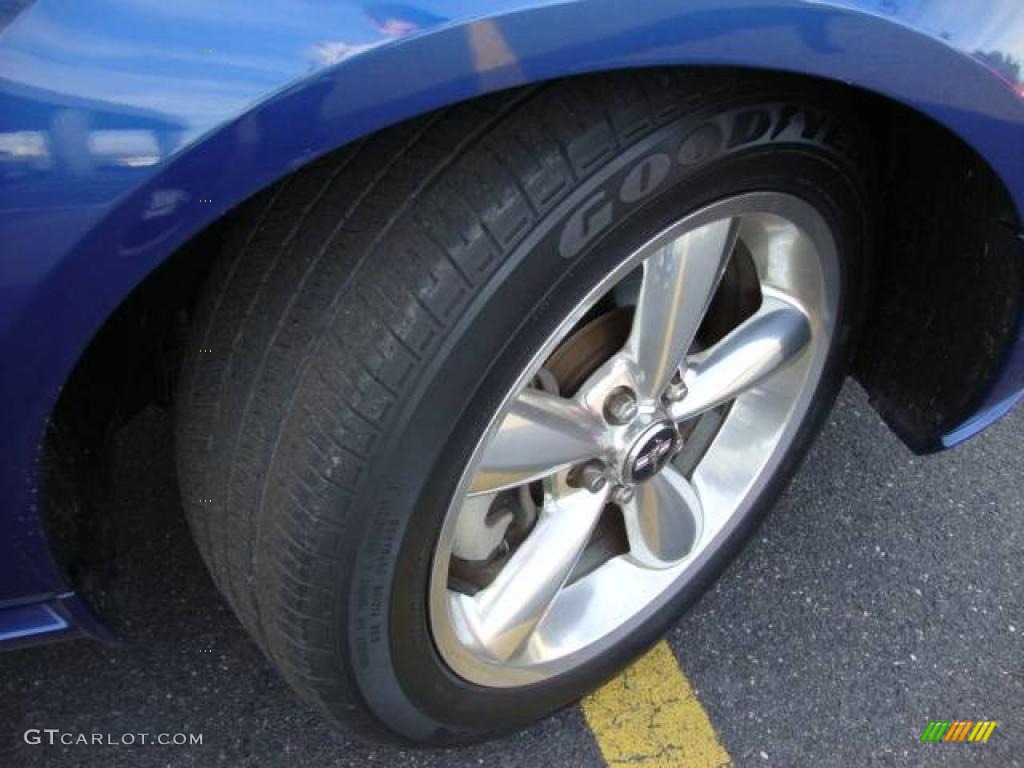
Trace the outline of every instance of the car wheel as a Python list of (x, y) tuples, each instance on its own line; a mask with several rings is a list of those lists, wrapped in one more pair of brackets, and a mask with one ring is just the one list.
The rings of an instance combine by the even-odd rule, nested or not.
[(298, 171), (247, 205), (197, 311), (178, 399), (178, 470), (192, 530), (214, 579), (257, 642), (298, 692), (335, 720), (369, 735), (423, 744), (458, 744), (518, 726), (563, 707), (613, 675), (659, 638), (724, 568), (793, 473), (840, 387), (862, 303), (868, 236), (868, 164), (856, 118), (832, 94), (813, 85), (761, 76), (663, 72), (586, 78), (488, 97), (389, 129)]

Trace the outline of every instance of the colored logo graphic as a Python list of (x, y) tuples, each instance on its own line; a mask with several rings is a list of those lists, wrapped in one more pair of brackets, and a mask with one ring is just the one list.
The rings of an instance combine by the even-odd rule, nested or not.
[(940, 741), (949, 742), (984, 742), (988, 740), (998, 721), (931, 721), (920, 738), (921, 742), (936, 742)]

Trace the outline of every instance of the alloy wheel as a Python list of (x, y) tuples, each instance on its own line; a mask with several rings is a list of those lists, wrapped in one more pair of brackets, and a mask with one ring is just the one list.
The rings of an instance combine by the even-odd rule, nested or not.
[[(628, 256), (559, 327), (520, 378), (479, 443), (448, 512), (435, 556), (430, 597), (431, 625), (440, 654), (459, 675), (483, 685), (506, 686), (534, 682), (582, 664), (688, 579), (727, 529), (787, 443), (787, 428), (798, 420), (821, 369), (833, 323), (838, 292), (834, 247), (823, 220), (809, 205), (791, 196), (762, 192), (731, 199), (680, 220)], [(627, 339), (569, 397), (545, 387), (544, 364), (600, 300), (631, 279), (638, 285)], [(742, 249), (756, 268), (759, 307), (714, 343), (701, 350), (698, 335), (727, 267)], [(626, 549), (580, 570), (599, 523), (610, 509), (618, 511), (625, 531)], [(688, 472), (682, 456), (703, 415), (717, 413), (713, 434)], [(485, 573), (482, 583), (466, 583), (467, 562)]]

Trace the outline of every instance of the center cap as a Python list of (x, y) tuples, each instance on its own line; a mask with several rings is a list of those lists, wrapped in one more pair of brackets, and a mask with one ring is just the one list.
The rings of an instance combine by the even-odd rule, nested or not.
[(670, 420), (653, 423), (640, 434), (627, 455), (624, 473), (629, 480), (637, 483), (645, 481), (657, 474), (671, 459), (677, 446), (679, 436), (675, 426)]

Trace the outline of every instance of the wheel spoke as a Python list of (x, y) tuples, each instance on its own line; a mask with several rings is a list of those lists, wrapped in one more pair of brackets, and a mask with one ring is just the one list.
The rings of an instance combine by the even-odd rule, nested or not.
[(575, 402), (535, 389), (526, 389), (518, 397), (494, 435), (489, 439), (470, 489), (471, 494), (490, 492), (532, 481), (596, 456), (602, 451), (599, 442), (601, 425), (592, 413)]
[(686, 397), (671, 407), (670, 415), (678, 422), (689, 419), (732, 399), (764, 379), (793, 359), (805, 348), (811, 337), (810, 325), (803, 311), (780, 295), (766, 293), (760, 309), (712, 347), (688, 359), (684, 379), (688, 391)]
[(461, 602), (468, 629), (483, 652), (494, 661), (505, 661), (515, 655), (526, 643), (571, 573), (590, 536), (603, 508), (607, 494), (578, 490), (563, 493), (559, 498), (549, 496), (534, 529), (511, 557), (492, 583), (473, 596), (458, 594), (452, 597)]
[(657, 399), (670, 381), (691, 346), (720, 280), (735, 242), (738, 220), (728, 219), (707, 225), (685, 235), (660, 248), (644, 261), (642, 282), (632, 332), (623, 353), (634, 362), (637, 392), (642, 399)]
[(673, 565), (690, 552), (696, 544), (701, 528), (702, 513), (700, 501), (687, 479), (671, 464), (649, 481), (638, 485), (633, 500), (624, 506), (623, 513), (630, 550), (630, 558), (648, 568), (661, 569)]

